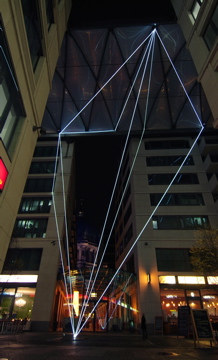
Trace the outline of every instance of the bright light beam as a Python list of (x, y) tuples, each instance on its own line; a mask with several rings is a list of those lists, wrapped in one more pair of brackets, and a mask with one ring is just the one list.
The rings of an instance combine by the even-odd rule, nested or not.
[[(107, 221), (109, 214), (110, 209), (115, 191), (119, 176), (120, 171), (121, 169), (124, 156), (128, 142), (133, 121), (137, 107), (138, 102), (139, 98), (140, 92), (144, 78), (149, 56), (148, 56), (146, 60), (146, 64), (144, 68), (143, 74), (138, 92), (136, 101), (132, 116), (126, 141), (121, 159), (120, 164), (114, 186), (107, 212), (106, 217), (103, 228), (101, 237), (99, 243), (99, 247), (98, 247), (93, 266), (93, 269), (95, 265), (99, 250), (103, 235)], [(88, 304), (90, 297), (90, 295), (94, 286), (96, 279), (98, 275), (99, 271), (109, 240), (110, 239), (108, 239), (102, 256), (96, 272), (94, 280), (90, 291), (85, 303), (85, 299), (84, 298), (84, 303)], [(154, 31), (152, 31), (152, 35), (151, 40), (149, 44), (149, 55), (154, 41)], [(78, 322), (77, 331), (81, 323), (84, 313), (84, 309), (82, 314), (81, 312), (81, 316)], [(87, 289), (86, 296), (88, 293), (93, 273), (92, 269), (92, 272), (89, 283)], [(146, 54), (147, 50), (146, 51), (143, 57), (142, 61), (144, 61), (145, 54)], [(137, 75), (138, 77), (138, 72)], [(85, 304), (84, 307), (85, 309)]]
[(154, 32), (151, 32), (142, 42), (134, 51), (125, 61), (115, 72), (93, 96), (87, 103), (73, 118), (61, 131), (60, 134), (64, 134), (65, 129), (81, 114), (84, 110), (97, 96), (103, 89), (115, 76), (122, 68), (140, 48), (147, 40), (152, 34)]

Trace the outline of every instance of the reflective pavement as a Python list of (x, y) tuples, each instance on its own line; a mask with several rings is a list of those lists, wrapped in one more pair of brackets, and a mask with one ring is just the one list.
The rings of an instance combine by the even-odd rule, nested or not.
[(71, 360), (136, 360), (167, 360), (171, 359), (186, 360), (218, 360), (218, 345), (211, 347), (209, 341), (204, 341), (200, 342), (200, 347), (195, 347), (193, 340), (174, 336), (150, 336), (147, 340), (143, 340), (141, 335), (137, 334), (121, 333), (88, 333), (82, 332), (75, 341), (69, 333), (64, 337), (62, 333), (55, 332), (49, 333), (37, 333), (25, 332), (27, 333), (0, 335), (0, 360)]

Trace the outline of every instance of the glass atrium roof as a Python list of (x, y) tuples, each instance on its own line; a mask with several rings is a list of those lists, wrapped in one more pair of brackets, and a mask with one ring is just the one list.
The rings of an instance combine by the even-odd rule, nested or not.
[(186, 47), (186, 42), (178, 24), (163, 24), (156, 27), (152, 35), (153, 26), (136, 26), (115, 28), (77, 29), (69, 28), (65, 35), (47, 103), (42, 125), (48, 133), (67, 133), (78, 134), (104, 132), (111, 132), (126, 133), (131, 125), (132, 133), (140, 133), (145, 125), (146, 131), (153, 130), (196, 129), (201, 127), (200, 122), (206, 124), (210, 116), (210, 111), (202, 88), (197, 79), (197, 73), (189, 52)]

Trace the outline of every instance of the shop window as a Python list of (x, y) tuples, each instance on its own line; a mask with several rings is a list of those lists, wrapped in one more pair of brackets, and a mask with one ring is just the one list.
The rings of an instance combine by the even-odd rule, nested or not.
[(218, 35), (218, 5), (217, 5), (210, 19), (206, 29), (203, 35), (204, 40), (209, 50), (211, 50), (215, 42)]
[(196, 20), (202, 4), (203, 2), (203, 0), (194, 0), (190, 11), (192, 15), (194, 20)]
[(13, 232), (13, 237), (18, 238), (45, 238), (46, 236), (46, 232), (48, 220), (47, 218), (40, 219), (36, 218), (38, 219), (18, 219), (16, 220)]
[[(179, 155), (177, 156), (154, 156), (148, 157), (146, 158), (146, 162), (148, 167), (153, 166), (178, 166), (182, 164), (185, 158), (185, 156)], [(184, 164), (186, 166), (190, 165), (194, 165), (193, 157), (192, 156), (188, 156)]]
[(25, 193), (38, 192), (51, 192), (52, 190), (53, 182), (53, 178), (36, 178), (32, 179), (27, 179), (26, 184), (24, 190)]
[(9, 248), (7, 254), (6, 259), (4, 265), (3, 271), (35, 271), (39, 270), (42, 252), (42, 248), (27, 248), (23, 249), (19, 248), (15, 249), (13, 248)]
[(209, 224), (208, 217), (206, 216), (183, 216), (177, 215), (173, 216), (163, 216), (159, 215), (161, 216), (153, 216), (152, 219), (153, 229), (155, 230), (160, 229), (158, 230), (171, 229), (183, 230), (185, 229), (189, 230), (198, 229), (202, 227), (210, 225)]
[(56, 162), (54, 161), (33, 161), (31, 164), (29, 171), (29, 174), (54, 174), (54, 173), (56, 166)]
[(50, 197), (41, 197), (37, 198), (33, 197), (27, 198), (23, 197), (25, 198), (22, 198), (19, 209), (19, 213), (49, 213), (51, 208), (52, 200), (52, 198)]
[(16, 80), (14, 71), (11, 60), (3, 27), (0, 21), (0, 100), (0, 138), (9, 154), (10, 156), (10, 147), (12, 140), (15, 141), (15, 130), (22, 117), (25, 116), (25, 113), (18, 86)]
[(201, 285), (205, 284), (205, 280), (204, 276), (178, 276), (178, 283), (181, 284), (203, 284)]
[(56, 157), (57, 153), (57, 146), (36, 146), (33, 157)]
[(157, 265), (158, 271), (192, 271), (192, 268), (189, 259), (189, 249), (170, 249), (158, 248), (156, 249), (156, 253)]
[(26, 32), (29, 48), (32, 64), (34, 70), (35, 70), (38, 63), (39, 58), (43, 55), (42, 50), (42, 41), (41, 43), (42, 35), (39, 10), (38, 5), (38, 1), (36, 0), (21, 0), (21, 2), (23, 13)]
[(35, 292), (35, 288), (25, 287), (18, 287), (14, 288), (4, 288), (2, 295), (1, 312), (0, 317), (6, 320), (27, 320), (27, 321), (31, 319), (33, 305), (34, 303)]
[[(159, 205), (162, 206), (200, 206), (204, 205), (204, 202), (203, 197), (201, 193), (166, 193), (164, 197)], [(156, 206), (160, 201), (163, 195), (164, 194), (158, 193), (154, 193), (156, 194), (150, 194), (150, 201), (152, 206)]]

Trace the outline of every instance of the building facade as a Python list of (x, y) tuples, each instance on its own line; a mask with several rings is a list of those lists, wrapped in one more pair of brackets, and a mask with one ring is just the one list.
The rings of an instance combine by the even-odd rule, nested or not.
[[(168, 187), (196, 137), (195, 135), (175, 135), (171, 137), (155, 137), (143, 140), (134, 166), (129, 185), (126, 188), (125, 181), (129, 176), (131, 167), (139, 142), (139, 138), (132, 138), (126, 157), (119, 194), (122, 194), (123, 188), (127, 189), (123, 198), (116, 228), (116, 264), (117, 268), (124, 260), (124, 267), (128, 268), (132, 267), (138, 278), (138, 282), (134, 291), (130, 295), (137, 304), (139, 315), (145, 313), (147, 320), (149, 331), (154, 332), (155, 317), (162, 316), (166, 334), (177, 330), (178, 307), (188, 305), (194, 308), (207, 307), (211, 316), (216, 315), (216, 307), (218, 303), (218, 296), (214, 292), (213, 285), (216, 278), (205, 278), (193, 272), (190, 262), (189, 248), (194, 244), (196, 231), (206, 226), (217, 227), (217, 206), (216, 201), (217, 183), (216, 172), (218, 168), (217, 157), (217, 136), (202, 137), (195, 145), (191, 153), (187, 158), (181, 170), (176, 176), (171, 186)], [(140, 318), (136, 318), (136, 323), (140, 322)], [(119, 205), (120, 195), (117, 200)]]
[(213, 116), (213, 127), (217, 129), (218, 123), (218, 106), (217, 102), (218, 82), (218, 77), (217, 73), (218, 69), (218, 5), (216, 0), (194, 0), (182, 1), (170, 0), (175, 10), (178, 19), (177, 21), (183, 32), (186, 41), (186, 45), (189, 50), (198, 73), (198, 80), (202, 85)]
[[(61, 328), (64, 317), (68, 316), (68, 308), (63, 304), (66, 304), (66, 294), (62, 274), (73, 262), (73, 246), (71, 242), (71, 227), (74, 211), (74, 185), (73, 181), (74, 173), (74, 143), (62, 142), (61, 157), (55, 157), (60, 152), (57, 148), (57, 141), (51, 138), (47, 139), (40, 138), (36, 146), (21, 200), (11, 239), (3, 269), (2, 275), (0, 276), (2, 289), (1, 312), (2, 317), (8, 320), (28, 318), (28, 326), (31, 331), (46, 331)], [(70, 249), (68, 258), (66, 249)], [(64, 176), (64, 188), (62, 181)]]

